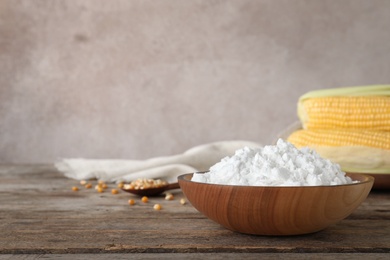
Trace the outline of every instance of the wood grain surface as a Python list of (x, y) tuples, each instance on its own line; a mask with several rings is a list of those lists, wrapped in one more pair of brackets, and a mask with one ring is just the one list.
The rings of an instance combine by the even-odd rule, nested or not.
[[(390, 253), (390, 191), (372, 191), (365, 202), (346, 219), (322, 231), (313, 234), (297, 236), (277, 237), (246, 235), (230, 231), (207, 219), (189, 204), (182, 205), (178, 202), (183, 195), (179, 190), (173, 192), (176, 198), (171, 201), (164, 200), (164, 196), (149, 199), (148, 203), (142, 203), (139, 197), (123, 192), (113, 196), (109, 190), (116, 185), (110, 184), (106, 192), (100, 194), (94, 189), (85, 189), (76, 181), (65, 178), (50, 165), (0, 165), (0, 227), (2, 231), (0, 238), (0, 256), (4, 259), (15, 254), (45, 255), (49, 254), (58, 258), (66, 254), (83, 257), (102, 253), (142, 255), (151, 259), (158, 255), (172, 258), (179, 255), (189, 257), (194, 253), (208, 255), (216, 259), (229, 258), (238, 253), (248, 254), (254, 257), (262, 254), (270, 256), (279, 254), (291, 258), (302, 254), (313, 253), (317, 256), (337, 254), (353, 254), (364, 257), (373, 256), (378, 259)], [(152, 208), (155, 203), (162, 204), (162, 209), (157, 211)], [(127, 201), (132, 198), (136, 201), (136, 205), (130, 206)], [(80, 190), (76, 192), (72, 191), (72, 186), (79, 186)]]

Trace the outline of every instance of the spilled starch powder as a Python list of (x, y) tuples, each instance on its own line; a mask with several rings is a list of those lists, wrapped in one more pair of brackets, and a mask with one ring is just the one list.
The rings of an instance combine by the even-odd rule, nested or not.
[(310, 186), (333, 185), (350, 184), (354, 182), (341, 170), (339, 165), (321, 157), (314, 151), (307, 148), (297, 149), (291, 144), (279, 138), (276, 145), (272, 146), (266, 146), (262, 148), (253, 149), (246, 147), (236, 151), (234, 155), (230, 157), (225, 157), (221, 161), (210, 168), (209, 172), (203, 173), (195, 173), (192, 178), (192, 181), (207, 183), (232, 185), (255, 186)]

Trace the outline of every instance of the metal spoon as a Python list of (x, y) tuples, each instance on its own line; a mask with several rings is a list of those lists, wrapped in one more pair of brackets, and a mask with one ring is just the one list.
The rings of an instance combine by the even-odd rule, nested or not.
[(165, 191), (169, 190), (176, 189), (180, 188), (179, 184), (176, 182), (177, 183), (173, 183), (162, 186), (155, 188), (137, 189), (128, 189), (122, 188), (123, 191), (138, 195), (139, 196), (155, 196), (159, 195)]

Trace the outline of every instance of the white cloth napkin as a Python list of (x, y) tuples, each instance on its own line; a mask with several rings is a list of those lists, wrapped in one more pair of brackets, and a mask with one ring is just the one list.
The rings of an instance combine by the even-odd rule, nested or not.
[(180, 154), (162, 157), (157, 157), (145, 160), (92, 159), (64, 159), (54, 164), (56, 168), (66, 176), (70, 178), (79, 180), (96, 179), (108, 182), (127, 181), (131, 181), (140, 178), (159, 178), (167, 180), (169, 182), (176, 182), (179, 175), (195, 172), (206, 171), (213, 165), (218, 162), (223, 158), (227, 156), (232, 156), (236, 150), (246, 147), (254, 148), (262, 146), (260, 144), (248, 141), (222, 141), (196, 146)]

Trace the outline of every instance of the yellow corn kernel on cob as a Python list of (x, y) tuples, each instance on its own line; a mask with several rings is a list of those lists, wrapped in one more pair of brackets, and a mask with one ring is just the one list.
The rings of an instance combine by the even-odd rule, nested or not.
[(355, 129), (360, 128), (382, 130), (390, 130), (390, 97), (386, 96), (368, 96), (366, 97), (327, 97), (308, 99), (303, 102), (299, 107), (299, 117), (302, 123), (304, 129), (321, 129), (344, 128), (350, 128)]
[(345, 88), (320, 90), (309, 92), (300, 98), (298, 104), (298, 116), (304, 129), (332, 129), (337, 128), (360, 129), (390, 130), (390, 85), (383, 85), (379, 86), (353, 87)]
[(343, 146), (363, 146), (382, 149), (390, 150), (390, 131), (358, 130), (336, 129), (332, 130), (299, 130), (292, 133), (286, 140), (298, 147), (322, 147), (326, 146), (330, 147)]

